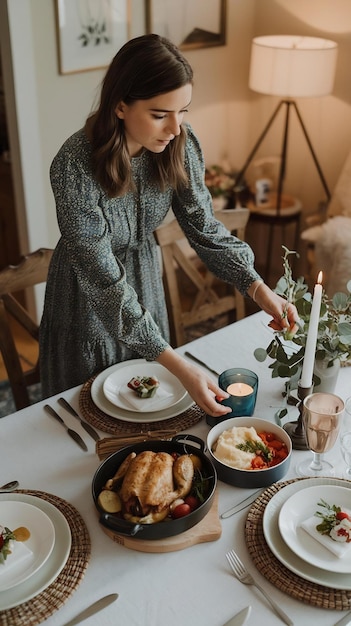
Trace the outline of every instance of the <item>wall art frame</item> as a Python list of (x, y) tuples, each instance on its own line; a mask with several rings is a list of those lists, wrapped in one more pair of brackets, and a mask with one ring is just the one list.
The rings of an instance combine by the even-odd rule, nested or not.
[(157, 33), (168, 38), (182, 50), (188, 50), (226, 45), (226, 34), (227, 0), (146, 0), (146, 28), (148, 33)]
[(146, 18), (144, 0), (140, 4), (140, 0), (55, 0), (56, 25), (57, 37), (59, 74), (67, 74), (95, 70), (107, 67), (118, 50), (132, 37), (145, 33), (146, 27)]

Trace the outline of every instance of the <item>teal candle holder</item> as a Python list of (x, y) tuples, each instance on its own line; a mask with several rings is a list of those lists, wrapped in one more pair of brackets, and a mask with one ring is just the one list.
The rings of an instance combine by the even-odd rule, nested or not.
[(212, 426), (220, 422), (233, 417), (252, 416), (254, 412), (257, 398), (258, 384), (258, 378), (257, 374), (250, 370), (242, 368), (231, 368), (221, 373), (218, 380), (219, 387), (230, 394), (228, 398), (224, 398), (220, 403), (231, 408), (231, 412), (221, 417), (213, 417), (208, 415), (206, 419), (207, 423)]

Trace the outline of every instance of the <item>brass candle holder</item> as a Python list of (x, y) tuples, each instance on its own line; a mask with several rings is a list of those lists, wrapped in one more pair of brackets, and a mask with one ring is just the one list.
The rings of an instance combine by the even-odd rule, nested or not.
[(283, 426), (284, 430), (288, 433), (292, 441), (292, 445), (294, 449), (301, 450), (309, 450), (306, 439), (304, 431), (302, 419), (303, 411), (303, 402), (306, 397), (312, 393), (313, 389), (313, 384), (309, 387), (302, 387), (299, 381), (298, 386), (298, 397), (300, 401), (298, 405), (299, 415), (298, 420), (291, 422), (289, 422)]

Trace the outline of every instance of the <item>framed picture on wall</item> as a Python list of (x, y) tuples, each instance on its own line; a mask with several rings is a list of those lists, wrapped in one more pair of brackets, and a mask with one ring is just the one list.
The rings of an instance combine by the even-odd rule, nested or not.
[(97, 69), (107, 67), (119, 48), (131, 38), (145, 32), (146, 15), (143, 1), (137, 0), (55, 0), (59, 66), (59, 73), (67, 74)]
[(226, 0), (146, 0), (146, 12), (147, 32), (154, 32), (166, 37), (183, 50), (225, 45), (226, 41)]

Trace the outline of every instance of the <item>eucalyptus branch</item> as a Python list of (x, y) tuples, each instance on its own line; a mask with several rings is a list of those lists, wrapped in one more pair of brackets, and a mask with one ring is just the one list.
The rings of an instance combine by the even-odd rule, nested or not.
[[(256, 359), (261, 362), (265, 361), (268, 356), (272, 361), (269, 366), (272, 371), (272, 377), (286, 378), (285, 389), (283, 396), (287, 396), (287, 404), (296, 402), (290, 402), (290, 391), (296, 389), (301, 373), (312, 305), (312, 296), (303, 277), (294, 280), (289, 258), (296, 253), (283, 246), (283, 275), (277, 283), (275, 291), (297, 307), (299, 319), (294, 336), (283, 331), (275, 331), (273, 339), (267, 348), (257, 348), (254, 352)], [(346, 292), (337, 292), (330, 300), (324, 291), (323, 295), (318, 330), (316, 353), (316, 360), (325, 360), (328, 367), (332, 366), (336, 359), (345, 362), (351, 360), (351, 280), (346, 286)], [(320, 380), (315, 376), (314, 383), (319, 384)]]

